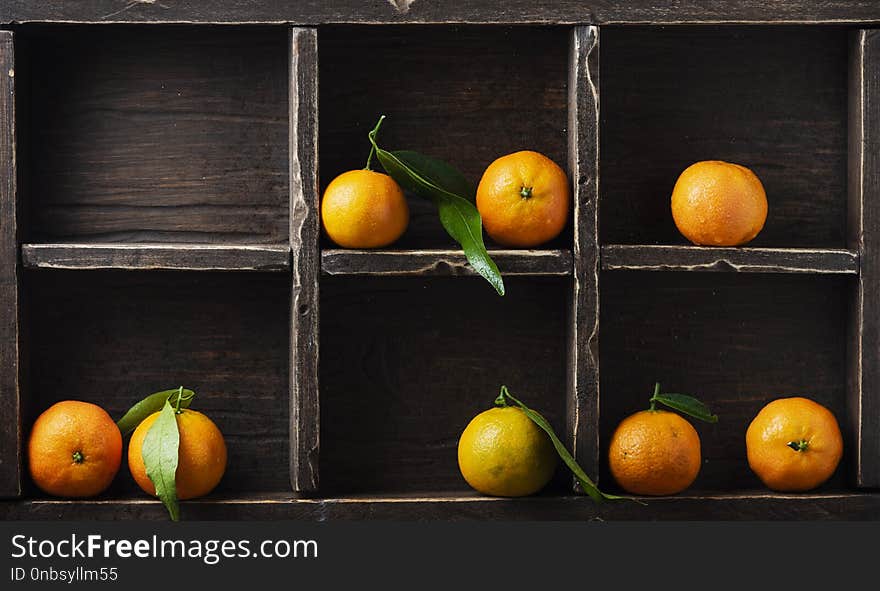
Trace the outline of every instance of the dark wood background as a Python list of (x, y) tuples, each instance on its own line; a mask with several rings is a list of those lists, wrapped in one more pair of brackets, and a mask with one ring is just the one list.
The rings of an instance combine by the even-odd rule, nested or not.
[(20, 125), (30, 139), (30, 190), (26, 204), (31, 222), (22, 234), (29, 241), (252, 243), (286, 243), (288, 206), (287, 141), (287, 33), (282, 29), (169, 28), (158, 35), (142, 28), (93, 27), (86, 30), (55, 27), (22, 34), (30, 46), (27, 85), (19, 91), (29, 94), (30, 119)]

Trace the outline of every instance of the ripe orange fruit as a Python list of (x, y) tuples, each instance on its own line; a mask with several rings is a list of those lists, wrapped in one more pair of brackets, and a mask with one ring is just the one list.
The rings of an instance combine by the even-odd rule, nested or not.
[[(225, 472), (227, 461), (227, 450), (222, 433), (213, 421), (200, 412), (184, 408), (176, 417), (179, 434), (178, 466), (175, 477), (177, 499), (184, 500), (205, 496), (217, 486)], [(147, 475), (142, 455), (143, 442), (150, 428), (161, 413), (157, 412), (149, 416), (140, 423), (132, 435), (128, 451), (128, 461), (130, 472), (140, 488), (149, 494), (155, 496), (155, 487)]]
[(750, 468), (769, 489), (785, 492), (807, 491), (819, 486), (831, 477), (838, 465), (843, 453), (843, 440), (838, 423), (832, 412), (817, 402), (803, 397), (779, 398), (765, 405), (753, 419), (746, 432), (747, 455)]
[(557, 455), (548, 435), (529, 419), (521, 409), (514, 407), (497, 407), (484, 411), (473, 418), (463, 431), (458, 444), (458, 462), (461, 474), (471, 487), (486, 495), (512, 497), (531, 495), (541, 490), (552, 477), (557, 465)]
[(519, 151), (499, 158), (490, 164), (483, 174), (477, 189), (476, 204), (487, 234), (501, 245), (515, 247), (533, 247), (554, 239), (563, 229), (569, 216), (570, 190), (566, 174), (559, 166), (547, 157), (534, 151)]
[(618, 425), (611, 438), (608, 455), (611, 474), (620, 487), (633, 494), (644, 495), (670, 495), (683, 491), (693, 483), (699, 472), (701, 464), (701, 447), (699, 435), (690, 422), (673, 412), (658, 409), (640, 411), (628, 416)]
[(376, 248), (386, 246), (396, 241), (406, 230), (409, 220), (409, 211), (407, 202), (400, 186), (388, 175), (370, 170), (364, 169), (348, 171), (336, 177), (327, 187), (324, 193), (321, 206), (322, 219), (325, 230), (332, 241), (343, 248)]
[(44, 411), (34, 423), (28, 440), (28, 464), (32, 481), (43, 491), (54, 496), (74, 498), (90, 497), (100, 494), (111, 484), (120, 467), (122, 454), (122, 436), (114, 421), (104, 409), (92, 403), (70, 400), (56, 403)]
[(727, 246), (738, 246), (749, 242), (755, 238), (762, 229), (766, 220), (768, 207), (765, 191), (761, 182), (751, 170), (741, 165), (720, 161), (701, 161), (691, 165), (681, 173), (673, 189), (671, 200), (671, 209), (674, 221), (680, 233), (696, 245)]

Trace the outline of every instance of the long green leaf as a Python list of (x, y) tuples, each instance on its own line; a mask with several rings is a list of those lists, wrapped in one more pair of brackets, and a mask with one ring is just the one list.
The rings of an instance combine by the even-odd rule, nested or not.
[[(404, 150), (396, 150), (391, 153), (413, 170), (417, 170), (424, 179), (433, 185), (453, 194), (464, 198), (471, 202), (475, 202), (476, 196), (476, 191), (474, 187), (461, 172), (449, 164), (443, 161), (414, 151)], [(408, 187), (412, 191), (416, 190)]]
[(649, 400), (652, 402), (659, 402), (673, 409), (700, 420), (711, 423), (718, 423), (718, 416), (712, 413), (706, 405), (696, 398), (690, 395), (670, 393), (663, 393), (661, 394), (656, 394)]
[(167, 401), (181, 393), (181, 408), (188, 408), (195, 394), (192, 390), (177, 388), (174, 389), (157, 392), (148, 396), (135, 404), (117, 421), (117, 425), (123, 436), (126, 436), (133, 431), (144, 419), (152, 414), (161, 410)]
[(575, 476), (581, 487), (594, 501), (601, 502), (605, 500), (621, 500), (630, 498), (612, 495), (602, 492), (579, 465), (555, 433), (548, 421), (538, 412), (530, 408), (510, 394), (506, 386), (502, 386), (501, 393), (495, 401), (496, 405), (503, 406), (508, 406), (512, 403), (523, 411), (527, 417), (548, 434), (554, 447), (562, 460)]
[[(378, 126), (368, 135), (374, 150), (382, 166), (393, 179), (404, 188), (420, 196), (431, 199), (437, 207), (441, 223), (452, 238), (461, 245), (464, 253), (472, 268), (492, 285), (499, 295), (504, 295), (505, 291), (503, 280), (497, 266), (488, 254), (483, 240), (481, 216), (475, 206), (465, 198), (452, 192), (449, 187), (436, 184), (445, 180), (460, 188), (464, 178), (455, 180), (455, 175), (447, 174), (452, 167), (441, 161), (410, 151), (390, 152), (380, 148), (375, 140)], [(428, 171), (420, 170), (422, 166), (426, 167)]]
[(178, 466), (179, 434), (175, 411), (167, 399), (160, 414), (147, 433), (142, 446), (142, 455), (147, 475), (155, 486), (157, 496), (163, 503), (168, 511), (172, 521), (179, 521), (179, 507), (176, 492), (176, 471)]

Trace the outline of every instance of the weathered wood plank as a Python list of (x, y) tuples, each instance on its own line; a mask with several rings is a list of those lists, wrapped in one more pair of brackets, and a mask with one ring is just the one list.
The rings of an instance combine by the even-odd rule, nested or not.
[[(310, 521), (343, 520), (408, 520), (431, 521), (469, 520), (585, 521), (589, 520), (684, 521), (698, 520), (755, 521), (875, 520), (880, 512), (880, 493), (839, 493), (784, 495), (757, 491), (731, 494), (684, 495), (644, 498), (644, 505), (628, 501), (594, 503), (582, 496), (541, 496), (512, 499), (487, 497), (474, 494), (427, 494), (423, 495), (335, 497), (309, 499), (280, 494), (206, 498), (182, 502), (181, 511), (184, 520), (297, 520)], [(167, 512), (159, 502), (151, 499), (104, 499), (79, 501), (47, 500), (0, 502), (0, 520), (167, 520)]]
[[(384, 251), (366, 251), (333, 249), (323, 251), (321, 257), (321, 273), (327, 275), (452, 276), (477, 274), (468, 263), (466, 258), (460, 250)], [(490, 255), (504, 276), (540, 276), (544, 275), (563, 276), (572, 274), (572, 256), (569, 250), (491, 250)]]
[(101, 269), (150, 270), (242, 271), (284, 271), (290, 269), (290, 249), (288, 245), (281, 246), (165, 244), (88, 244), (22, 244), (22, 263), (25, 268), (44, 269), (92, 270)]
[(7, 0), (0, 8), (0, 23), (28, 22), (159, 23), (266, 23), (308, 25), (332, 23), (527, 23), (605, 24), (624, 23), (664, 24), (685, 23), (873, 23), (880, 22), (880, 7), (871, 0), (785, 0), (769, 3), (758, 0), (707, 2), (696, 0), (665, 2), (646, 0), (623, 2), (580, 1), (576, 0), (548, 1), (512, 0), (501, 5), (492, 0), (477, 0), (460, 3), (441, 2), (429, 0), (404, 0), (325, 2), (321, 0), (304, 0), (294, 3), (272, 0), (241, 2), (214, 0), (191, 2), (180, 0), (94, 0), (90, 2), (35, 2), (27, 0)]
[(757, 273), (859, 274), (859, 256), (857, 251), (841, 249), (785, 249), (763, 248), (715, 248), (694, 246), (624, 245), (603, 245), (601, 249), (601, 265), (603, 270), (684, 271), (746, 272)]
[(319, 444), (320, 412), (318, 383), (319, 329), (320, 219), (317, 169), (318, 125), (318, 62), (317, 33), (315, 29), (293, 28), (290, 32), (290, 68), (289, 113), (290, 241), (293, 261), (291, 313), (290, 416), (290, 479), (294, 491), (305, 492), (317, 490), (319, 475)]
[(861, 487), (880, 487), (880, 321), (876, 308), (880, 295), (880, 30), (862, 30), (852, 33), (851, 41), (849, 128), (849, 244), (860, 253), (861, 269), (853, 294), (848, 343), (848, 396), (849, 422), (854, 435), (852, 450), (854, 456), (854, 483)]
[(7, 419), (0, 424), (0, 497), (18, 496), (21, 492), (20, 477), (20, 467), (22, 462), (19, 381), (19, 310), (18, 285), (16, 158), (15, 83), (15, 69), (13, 34), (7, 31), (0, 31), (0, 404)]
[(568, 345), (569, 379), (567, 401), (567, 435), (576, 459), (591, 477), (598, 478), (599, 460), (599, 249), (598, 243), (599, 153), (599, 29), (595, 27), (576, 27), (571, 33), (569, 89), (569, 178), (573, 180), (574, 220), (574, 241), (573, 248), (574, 272), (570, 305), (570, 321)]
[(73, 27), (28, 28), (17, 35), (29, 43), (28, 101), (33, 117), (22, 122), (30, 139), (29, 198), (21, 204), (30, 219), (24, 237), (29, 242), (288, 244), (287, 91), (286, 31), (276, 28), (168, 27), (157, 29), (118, 26), (85, 29)]

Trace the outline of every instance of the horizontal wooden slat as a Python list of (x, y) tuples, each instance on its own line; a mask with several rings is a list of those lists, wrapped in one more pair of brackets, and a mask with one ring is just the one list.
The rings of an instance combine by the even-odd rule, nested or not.
[(491, 0), (479, 0), (455, 3), (420, 0), (387, 0), (376, 2), (348, 0), (342, 2), (259, 0), (248, 2), (230, 2), (226, 0), (205, 0), (198, 2), (175, 0), (94, 0), (90, 2), (34, 2), (30, 0), (6, 0), (0, 7), (0, 23), (27, 22), (159, 23), (268, 23), (313, 25), (327, 23), (572, 23), (598, 24), (621, 23), (702, 23), (706, 22), (757, 23), (771, 22), (788, 23), (871, 23), (880, 21), (880, 6), (872, 0), (858, 0), (829, 2), (822, 0), (782, 0), (775, 2), (756, 0), (706, 2), (699, 0), (664, 2), (641, 0), (626, 2), (608, 2), (572, 0), (546, 1), (512, 0), (501, 5)]
[(601, 251), (602, 270), (679, 271), (704, 271), (727, 272), (839, 274), (859, 274), (859, 257), (857, 251), (841, 249), (789, 249), (767, 248), (725, 248), (689, 246), (638, 245), (603, 245)]
[[(439, 520), (465, 519), (532, 520), (707, 520), (874, 520), (880, 511), (880, 494), (858, 493), (801, 494), (793, 495), (759, 492), (701, 496), (673, 496), (641, 499), (644, 504), (626, 500), (597, 504), (583, 496), (543, 496), (512, 499), (486, 497), (474, 494), (455, 495), (365, 496), (333, 498), (297, 498), (289, 493), (285, 493), (226, 498), (207, 498), (181, 503), (181, 515), (183, 520), (273, 520), (277, 519), (326, 520), (400, 519)], [(124, 519), (167, 520), (167, 513), (160, 502), (146, 498), (122, 500), (86, 500), (82, 501), (40, 500), (0, 503), (0, 520), (113, 520)]]
[[(449, 250), (378, 251), (331, 249), (322, 251), (321, 262), (323, 275), (378, 275), (401, 276), (437, 276), (476, 275), (462, 251)], [(565, 276), (572, 274), (572, 256), (569, 250), (494, 250), (489, 253), (503, 275), (546, 276)]]
[(290, 268), (290, 249), (288, 245), (264, 245), (258, 246), (238, 245), (148, 244), (23, 244), (22, 249), (22, 260), (25, 268), (40, 269), (94, 270), (99, 269), (148, 270), (154, 269), (214, 271), (283, 271)]

